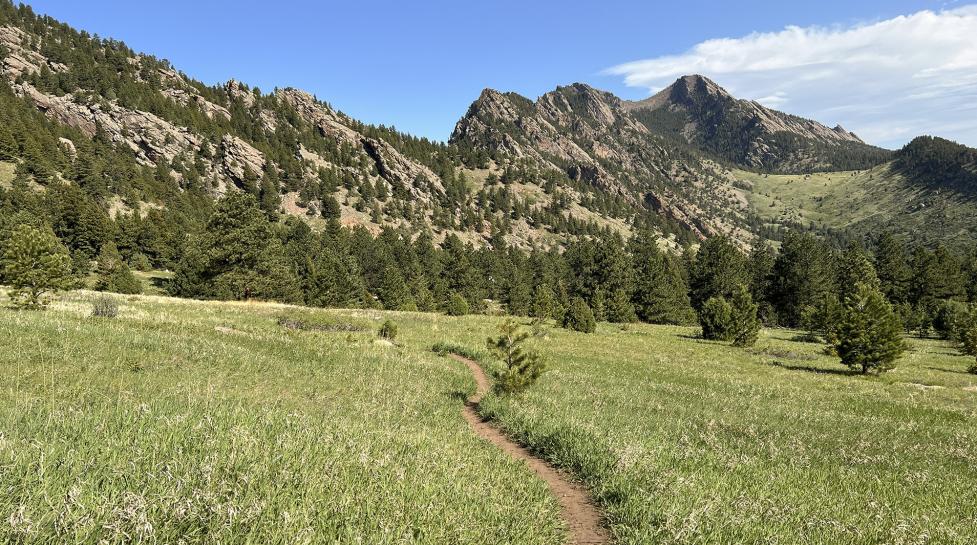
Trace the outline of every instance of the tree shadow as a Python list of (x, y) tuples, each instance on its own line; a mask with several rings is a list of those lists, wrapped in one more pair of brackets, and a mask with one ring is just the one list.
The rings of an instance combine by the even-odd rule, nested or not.
[(791, 342), (803, 343), (808, 344), (821, 344), (824, 342), (816, 336), (809, 333), (798, 333), (800, 334), (793, 335), (786, 339)]
[(965, 371), (946, 369), (931, 366), (927, 366), (926, 369), (936, 371), (953, 374), (971, 375), (972, 374)]
[(780, 361), (775, 360), (770, 363), (770, 365), (793, 371), (801, 371), (816, 374), (843, 376), (859, 376), (863, 373), (849, 369), (828, 369), (808, 366), (804, 365), (790, 364)]
[(460, 401), (464, 403), (467, 402), (468, 398), (470, 394), (463, 391), (456, 390), (446, 392), (447, 397), (456, 401)]

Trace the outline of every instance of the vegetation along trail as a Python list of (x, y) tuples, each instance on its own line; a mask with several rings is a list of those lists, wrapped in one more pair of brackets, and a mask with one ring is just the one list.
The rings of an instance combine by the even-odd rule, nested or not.
[(478, 404), (489, 389), (489, 380), (479, 365), (470, 359), (457, 355), (451, 355), (452, 358), (467, 365), (471, 371), (477, 384), (476, 393), (467, 400), (463, 412), (465, 418), (480, 437), (492, 443), (514, 458), (526, 462), (529, 468), (544, 480), (559, 503), (570, 534), (570, 544), (577, 545), (605, 544), (611, 542), (609, 535), (603, 524), (603, 518), (584, 487), (569, 480), (561, 473), (507, 437), (499, 430), (481, 418), (476, 411)]

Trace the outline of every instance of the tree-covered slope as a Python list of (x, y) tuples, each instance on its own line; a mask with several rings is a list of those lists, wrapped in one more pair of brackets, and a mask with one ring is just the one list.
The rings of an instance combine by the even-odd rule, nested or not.
[[(626, 210), (610, 197), (530, 165), (507, 171), (469, 168), (482, 161), (455, 147), (418, 138), (381, 126), (369, 126), (348, 117), (311, 95), (296, 89), (275, 89), (270, 94), (235, 81), (212, 86), (193, 80), (164, 61), (133, 51), (119, 41), (98, 38), (3, 0), (0, 4), (0, 92), (4, 124), (0, 129), (0, 162), (18, 171), (13, 182), (31, 184), (41, 189), (68, 182), (109, 215), (136, 210), (145, 215), (150, 209), (200, 218), (214, 199), (235, 190), (253, 193), (271, 217), (283, 213), (300, 217), (317, 229), (333, 218), (350, 227), (363, 226), (375, 234), (384, 226), (408, 226), (415, 231), (431, 230), (439, 242), (452, 232), (469, 241), (485, 243), (494, 232), (522, 246), (561, 244), (572, 237), (612, 230), (629, 232), (632, 215), (645, 210)], [(550, 180), (548, 191), (539, 191)]]

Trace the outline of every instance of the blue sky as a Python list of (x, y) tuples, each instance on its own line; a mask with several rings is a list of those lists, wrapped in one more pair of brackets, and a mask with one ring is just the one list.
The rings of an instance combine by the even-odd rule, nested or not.
[[(729, 49), (721, 42), (717, 49), (771, 55), (771, 48), (780, 49), (778, 33), (791, 26), (837, 34), (926, 10), (940, 11), (957, 7), (941, 1), (880, 0), (800, 2), (709, 2), (694, 0), (679, 2), (515, 2), (426, 2), (200, 1), (171, 0), (165, 3), (110, 0), (37, 0), (30, 3), (36, 10), (93, 33), (123, 40), (134, 49), (170, 59), (178, 69), (211, 85), (235, 78), (267, 90), (288, 85), (308, 90), (354, 117), (436, 139), (446, 139), (457, 120), (484, 87), (517, 92), (533, 98), (559, 85), (582, 81), (627, 98), (642, 98), (674, 75), (668, 69), (698, 68), (739, 95), (804, 115), (820, 115), (819, 121), (870, 131), (874, 143), (896, 146), (910, 137), (913, 130), (935, 132), (944, 127), (935, 121), (879, 128), (860, 118), (864, 109), (837, 91), (846, 81), (838, 76), (807, 87), (831, 87), (813, 99), (794, 89), (781, 89), (770, 80), (793, 76), (799, 69), (754, 78), (756, 69), (728, 62), (711, 65), (701, 59), (710, 52), (709, 40), (732, 38)], [(977, 144), (977, 131), (950, 129), (948, 134), (972, 145)], [(765, 48), (742, 41), (766, 33), (774, 38)], [(843, 47), (824, 54), (848, 55)], [(887, 115), (876, 105), (875, 119)]]

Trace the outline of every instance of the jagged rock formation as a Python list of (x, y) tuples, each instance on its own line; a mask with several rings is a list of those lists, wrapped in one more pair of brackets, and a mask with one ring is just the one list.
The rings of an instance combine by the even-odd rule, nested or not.
[[(380, 126), (362, 125), (306, 92), (283, 88), (266, 95), (235, 80), (209, 87), (174, 69), (168, 62), (133, 52), (119, 42), (96, 38), (0, 2), (0, 99), (20, 113), (17, 139), (3, 133), (6, 162), (46, 163), (25, 168), (39, 188), (50, 181), (86, 182), (93, 188), (91, 198), (110, 210), (188, 206), (191, 214), (207, 208), (199, 204), (234, 190), (254, 191), (273, 218), (275, 207), (321, 228), (327, 213), (347, 226), (362, 226), (377, 234), (384, 225), (431, 230), (436, 241), (453, 233), (472, 243), (486, 243), (498, 234), (521, 248), (558, 246), (573, 238), (611, 232), (627, 236), (639, 228), (657, 231), (664, 245), (675, 247), (715, 234), (728, 234), (746, 247), (759, 237), (776, 238), (796, 220), (757, 209), (752, 176), (850, 170), (876, 185), (897, 179), (909, 195), (950, 190), (962, 200), (973, 196), (974, 153), (942, 142), (920, 141), (897, 154), (868, 145), (852, 133), (735, 98), (707, 77), (687, 75), (651, 98), (631, 102), (580, 83), (558, 88), (534, 100), (486, 88), (457, 124), (448, 145), (417, 138)], [(42, 142), (25, 142), (41, 122), (37, 111), (53, 123)], [(119, 169), (92, 168), (94, 149), (112, 156)], [(918, 214), (920, 226), (937, 221), (939, 214)], [(840, 218), (835, 225), (863, 225)]]
[(772, 110), (754, 101), (737, 99), (710, 79), (697, 75), (681, 77), (670, 86), (648, 99), (622, 103), (623, 107), (652, 130), (661, 134), (679, 137), (686, 142), (718, 157), (748, 168), (782, 172), (808, 172), (814, 170), (841, 170), (867, 168), (888, 160), (889, 152), (866, 144), (862, 140), (839, 125), (832, 129), (818, 122)]
[(722, 177), (717, 165), (683, 153), (631, 115), (623, 101), (611, 94), (578, 83), (547, 93), (534, 102), (515, 94), (486, 89), (456, 126), (450, 141), (454, 144), (483, 151), (501, 163), (528, 159), (564, 173), (572, 179), (583, 181), (602, 191), (619, 195), (633, 204), (646, 205), (655, 211), (676, 221), (700, 238), (717, 233), (727, 233), (747, 242), (752, 237), (745, 229), (745, 207)]

